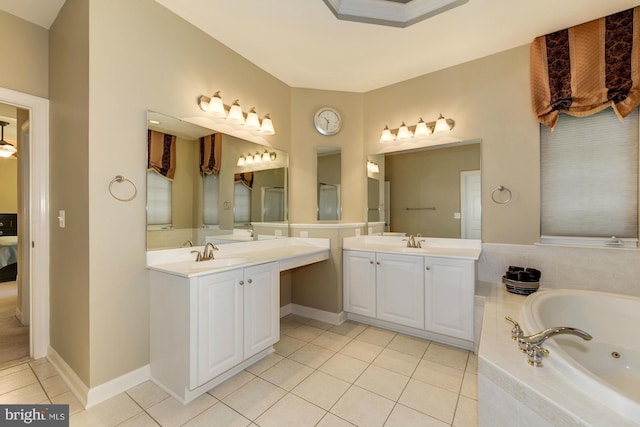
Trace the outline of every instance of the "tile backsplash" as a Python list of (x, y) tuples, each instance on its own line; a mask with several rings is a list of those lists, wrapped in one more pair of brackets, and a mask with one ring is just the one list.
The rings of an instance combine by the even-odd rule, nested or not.
[(573, 247), (550, 245), (514, 245), (483, 243), (478, 268), (478, 280), (487, 282), (498, 283), (509, 265), (514, 265), (539, 269), (542, 273), (540, 288), (566, 288), (596, 290), (636, 296), (640, 297), (640, 250), (636, 249)]

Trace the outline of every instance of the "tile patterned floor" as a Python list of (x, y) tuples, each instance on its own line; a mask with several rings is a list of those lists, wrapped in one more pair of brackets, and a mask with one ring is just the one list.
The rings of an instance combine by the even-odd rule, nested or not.
[(275, 347), (277, 351), (185, 406), (174, 400), (149, 380), (85, 411), (47, 360), (41, 359), (0, 370), (0, 403), (65, 403), (70, 405), (71, 426), (207, 426), (318, 427), (367, 426), (412, 427), (477, 426), (477, 357), (467, 351), (348, 321), (338, 327), (293, 315), (281, 319), (281, 340)]

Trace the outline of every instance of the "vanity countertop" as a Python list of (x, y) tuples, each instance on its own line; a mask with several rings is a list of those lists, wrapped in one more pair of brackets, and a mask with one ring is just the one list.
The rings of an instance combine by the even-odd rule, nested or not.
[(418, 255), (435, 257), (460, 258), (478, 260), (481, 252), (481, 240), (420, 237), (414, 239), (421, 242), (422, 248), (408, 248), (405, 240), (408, 237), (398, 236), (358, 236), (358, 237), (343, 238), (343, 249), (348, 250), (353, 250), (390, 253), (395, 254)]
[(158, 271), (178, 276), (190, 278), (269, 262), (278, 261), (280, 265), (280, 271), (283, 271), (329, 259), (330, 240), (319, 238), (298, 238), (293, 237), (220, 245), (214, 253), (215, 260), (196, 262), (192, 251), (203, 252), (203, 246), (153, 251), (147, 251), (147, 269)]

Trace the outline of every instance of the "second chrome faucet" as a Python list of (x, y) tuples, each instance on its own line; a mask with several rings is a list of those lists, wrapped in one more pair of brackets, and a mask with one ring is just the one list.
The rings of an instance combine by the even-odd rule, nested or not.
[(214, 251), (220, 250), (219, 249), (214, 243), (208, 242), (204, 247), (204, 248), (202, 253), (198, 251), (194, 250), (195, 251), (191, 251), (191, 253), (196, 253), (196, 262), (212, 260), (214, 259)]

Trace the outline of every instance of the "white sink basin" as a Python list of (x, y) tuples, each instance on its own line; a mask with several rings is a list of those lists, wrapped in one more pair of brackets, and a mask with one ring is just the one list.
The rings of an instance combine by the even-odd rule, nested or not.
[(247, 258), (239, 257), (235, 258), (220, 258), (211, 260), (194, 262), (196, 261), (191, 261), (188, 268), (192, 271), (200, 271), (212, 269), (228, 267), (245, 263), (247, 262)]

